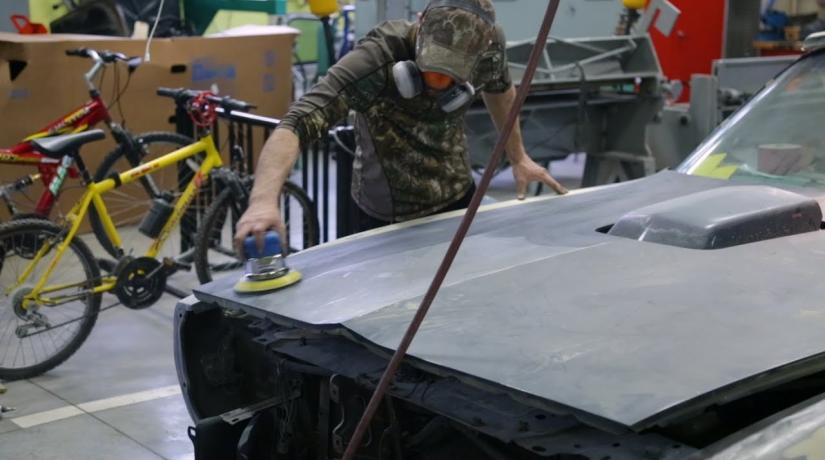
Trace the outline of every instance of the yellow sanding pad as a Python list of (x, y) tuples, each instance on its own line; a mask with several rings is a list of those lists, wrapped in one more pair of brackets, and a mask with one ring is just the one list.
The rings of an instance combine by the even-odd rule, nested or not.
[(277, 290), (287, 287), (296, 283), (302, 279), (302, 276), (300, 272), (291, 269), (287, 274), (277, 278), (269, 280), (255, 281), (249, 280), (245, 277), (242, 277), (233, 288), (238, 293), (258, 293)]

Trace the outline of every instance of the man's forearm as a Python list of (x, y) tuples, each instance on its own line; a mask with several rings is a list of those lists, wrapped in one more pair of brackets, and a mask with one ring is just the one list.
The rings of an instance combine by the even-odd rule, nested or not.
[(300, 151), (300, 142), (297, 136), (291, 131), (287, 129), (276, 129), (266, 141), (260, 154), (255, 172), (255, 181), (250, 197), (251, 201), (265, 200), (276, 203), (281, 190), (292, 169)]
[[(508, 114), (512, 107), (516, 97), (516, 91), (513, 85), (510, 89), (502, 93), (482, 93), (482, 96), (494, 123), (500, 133), (503, 128)], [(526, 153), (524, 149), (519, 117), (517, 117), (513, 129), (506, 145), (506, 152), (511, 163), (518, 163), (522, 158), (526, 157)]]

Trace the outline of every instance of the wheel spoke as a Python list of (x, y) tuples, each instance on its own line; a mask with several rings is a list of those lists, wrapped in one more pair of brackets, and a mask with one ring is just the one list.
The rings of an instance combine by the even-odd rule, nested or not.
[[(22, 301), (42, 275), (46, 266), (51, 263), (54, 252), (50, 250), (48, 255), (40, 259), (27, 280), (10, 294), (0, 293), (0, 378), (10, 379), (30, 377), (43, 372), (63, 361), (80, 346), (93, 324), (100, 300), (100, 295), (87, 295), (80, 299), (53, 308), (29, 302), (24, 308)], [(33, 220), (21, 220), (0, 226), (0, 241), (4, 242), (6, 255), (0, 274), (0, 286), (13, 285), (25, 268), (32, 263), (31, 255), (37, 250), (31, 243), (53, 240), (61, 233), (61, 228), (48, 222)], [(80, 249), (81, 242), (77, 241), (70, 244), (56, 265), (46, 287), (77, 283), (87, 285), (90, 279), (94, 279), (95, 263), (87, 249)], [(69, 294), (80, 293), (77, 287), (67, 288)], [(58, 323), (66, 325), (52, 329), (43, 329), (47, 325), (53, 326)], [(17, 335), (18, 327), (26, 334), (21, 337)], [(69, 321), (80, 317), (81, 321)]]

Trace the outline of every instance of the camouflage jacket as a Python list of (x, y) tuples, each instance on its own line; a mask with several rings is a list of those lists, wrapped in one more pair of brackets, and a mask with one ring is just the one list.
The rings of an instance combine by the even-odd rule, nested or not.
[[(425, 94), (411, 99), (403, 99), (399, 94), (392, 76), (392, 67), (396, 62), (415, 59), (415, 37), (418, 25), (405, 21), (388, 21), (375, 28), (349, 53), (330, 69), (324, 78), (291, 107), (280, 125), (295, 132), (303, 145), (322, 138), (330, 127), (342, 120), (352, 111), (358, 146), (353, 168), (352, 197), (367, 214), (382, 220), (397, 222), (432, 214), (460, 199), (469, 189), (472, 179), (468, 162), (463, 120), (467, 107), (447, 114), (439, 108), (436, 98)], [(471, 82), (478, 92), (500, 93), (509, 90), (511, 83), (506, 57), (504, 37), (501, 29), (475, 68)]]

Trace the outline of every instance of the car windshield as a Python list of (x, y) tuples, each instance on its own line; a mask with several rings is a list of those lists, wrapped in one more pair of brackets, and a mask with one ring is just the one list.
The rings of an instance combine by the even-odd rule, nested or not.
[(799, 61), (772, 82), (752, 100), (723, 124), (679, 167), (679, 171), (690, 174), (723, 179), (765, 182), (775, 185), (806, 186), (825, 188), (825, 53), (818, 53)]

